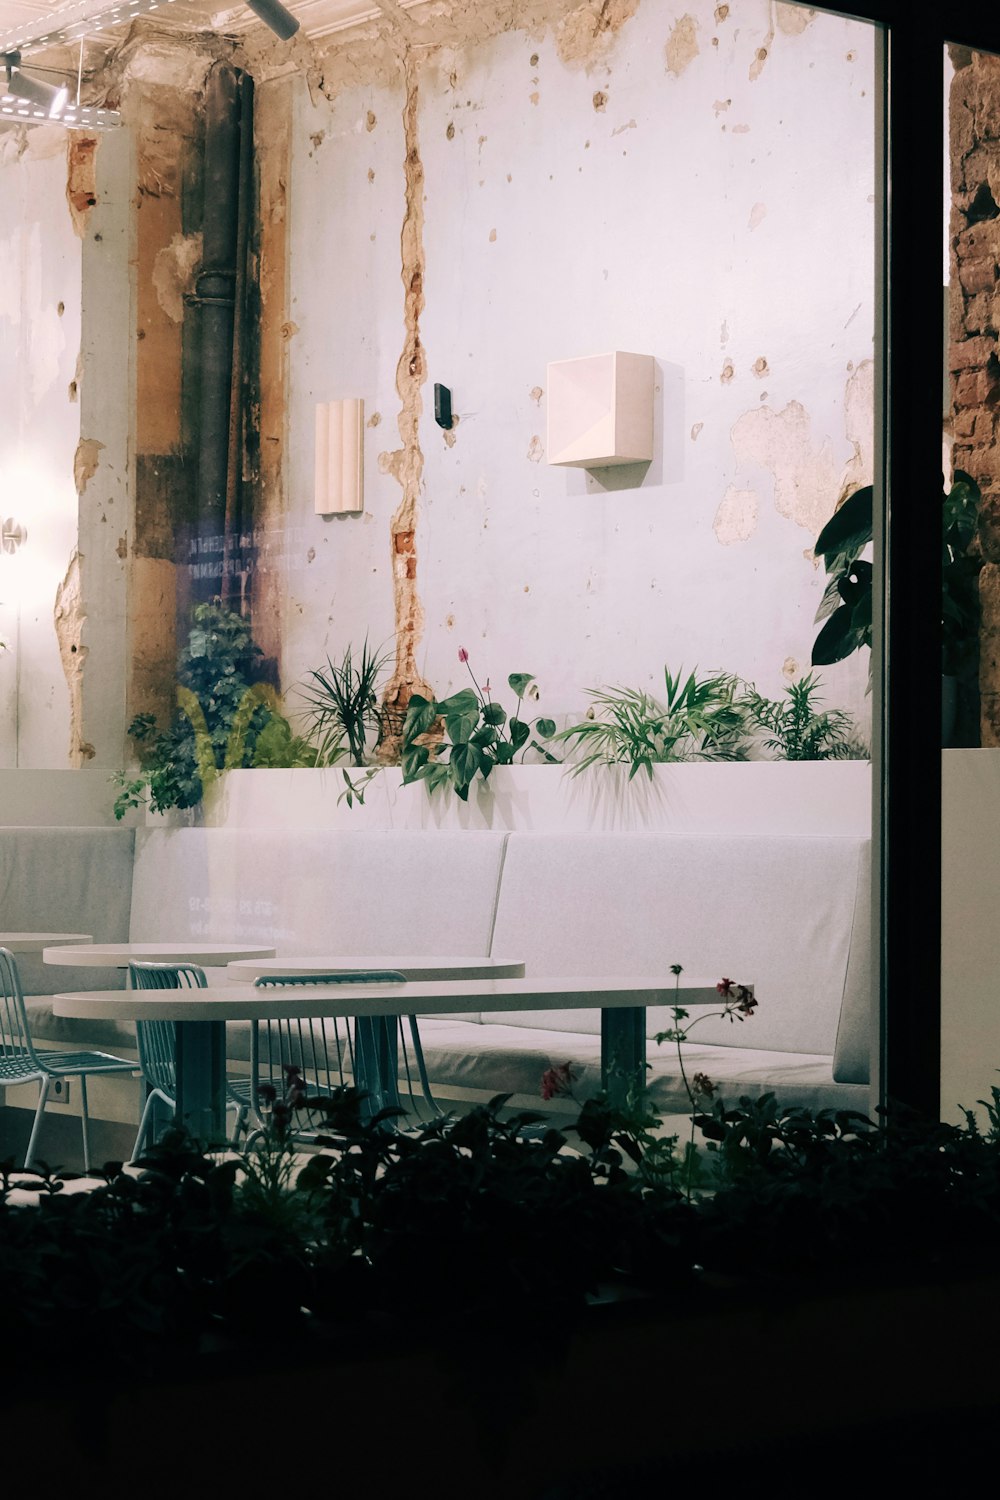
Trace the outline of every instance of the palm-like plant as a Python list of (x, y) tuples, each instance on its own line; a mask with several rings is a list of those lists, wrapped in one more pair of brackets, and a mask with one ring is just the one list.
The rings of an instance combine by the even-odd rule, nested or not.
[(554, 737), (574, 744), (585, 753), (571, 768), (573, 776), (596, 764), (630, 764), (629, 780), (642, 770), (652, 779), (654, 763), (691, 760), (739, 760), (745, 758), (746, 711), (739, 696), (739, 681), (734, 674), (716, 674), (699, 679), (694, 671), (683, 681), (681, 671), (674, 676), (664, 667), (666, 702), (661, 702), (645, 692), (624, 688), (591, 690), (592, 715)]
[(772, 700), (760, 694), (751, 685), (744, 700), (750, 725), (765, 733), (764, 746), (779, 753), (779, 758), (789, 760), (865, 759), (868, 755), (867, 747), (861, 741), (851, 715), (843, 709), (820, 710), (821, 699), (816, 697), (821, 681), (811, 673), (786, 687), (784, 699)]
[(318, 764), (331, 764), (342, 752), (345, 738), (352, 765), (364, 766), (369, 731), (374, 731), (377, 737), (381, 729), (381, 716), (377, 694), (377, 678), (389, 659), (390, 652), (378, 653), (370, 650), (366, 636), (359, 660), (355, 662), (351, 645), (347, 645), (338, 664), (327, 657), (326, 667), (310, 671), (307, 683), (300, 691), (307, 705), (304, 714), (311, 733), (318, 739)]

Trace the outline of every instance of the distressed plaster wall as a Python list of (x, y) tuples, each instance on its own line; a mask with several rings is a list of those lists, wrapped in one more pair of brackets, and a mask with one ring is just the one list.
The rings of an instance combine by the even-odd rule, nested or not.
[(982, 745), (1000, 746), (1000, 432), (997, 414), (1000, 392), (998, 284), (1000, 275), (1000, 58), (953, 48), (954, 73), (949, 98), (951, 177), (951, 266), (949, 304), (949, 346), (954, 466), (970, 472), (983, 489), (979, 536), (985, 562), (979, 579), (982, 609), (980, 671)]
[[(466, 646), (481, 679), (523, 669), (538, 673), (546, 713), (579, 713), (588, 687), (611, 682), (661, 689), (663, 665), (737, 670), (771, 693), (807, 667), (823, 580), (810, 546), (845, 485), (870, 479), (875, 114), (872, 31), (858, 22), (758, 0), (728, 6), (644, 0), (614, 7), (537, 6), (504, 29), (488, 7), (410, 12), (371, 29), (367, 64), (350, 39), (331, 47), (295, 91), (288, 180), (287, 427), (280, 515), (272, 509), (266, 545), (288, 581), (280, 632), (284, 686), (351, 641), (396, 644), (395, 693), (424, 680), (440, 695), (464, 683), (456, 648)], [(657, 361), (656, 454), (648, 470), (584, 472), (545, 465), (546, 362), (616, 348), (652, 353)], [(331, 519), (313, 515), (313, 403), (351, 394), (366, 399), (365, 514)], [(866, 663), (859, 658), (823, 672), (830, 697), (866, 718)], [(451, 386), (458, 424), (447, 434), (433, 424), (432, 382)]]
[[(82, 204), (68, 199), (67, 132), (54, 126), (4, 132), (0, 140), (0, 451), (4, 455), (0, 513), (27, 526), (28, 542), (14, 554), (0, 553), (0, 634), (10, 642), (10, 649), (0, 654), (0, 767), (62, 768), (74, 762), (75, 725), (71, 723), (71, 694), (64, 671), (54, 615), (57, 593), (71, 566), (77, 543), (77, 497), (73, 469), (81, 431), (76, 384), (81, 318), (81, 243), (73, 221)], [(63, 596), (67, 611), (74, 611), (68, 589)]]

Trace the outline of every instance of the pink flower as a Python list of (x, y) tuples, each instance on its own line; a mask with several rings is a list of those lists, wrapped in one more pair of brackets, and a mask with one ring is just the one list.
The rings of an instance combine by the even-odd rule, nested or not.
[(572, 1084), (575, 1079), (576, 1075), (571, 1063), (567, 1062), (563, 1065), (551, 1067), (545, 1070), (542, 1076), (541, 1096), (543, 1100), (550, 1100), (555, 1097), (571, 1094)]
[(460, 647), (458, 653), (458, 658), (460, 662), (467, 663), (469, 658), (468, 653), (464, 647)]
[(729, 978), (722, 978), (716, 985), (717, 992), (723, 996), (728, 996), (732, 982)]

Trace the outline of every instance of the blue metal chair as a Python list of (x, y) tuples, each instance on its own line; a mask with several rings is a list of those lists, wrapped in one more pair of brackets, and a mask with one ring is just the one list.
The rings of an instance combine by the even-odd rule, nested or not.
[(19, 974), (14, 954), (0, 946), (0, 1085), (9, 1086), (35, 1081), (39, 1082), (39, 1097), (23, 1167), (30, 1170), (34, 1158), (42, 1119), (52, 1083), (55, 1079), (79, 1077), (81, 1093), (81, 1116), (84, 1168), (89, 1173), (90, 1165), (88, 1102), (86, 1080), (89, 1075), (123, 1073), (137, 1074), (138, 1069), (135, 1063), (110, 1054), (90, 1051), (66, 1051), (37, 1048), (32, 1041)]
[[(176, 1106), (177, 1087), (175, 1022), (167, 1020), (141, 1020), (136, 1023), (139, 1063), (149, 1089), (131, 1159), (134, 1163), (142, 1154), (158, 1100), (173, 1110)], [(133, 961), (128, 965), (132, 989), (206, 988), (207, 977), (202, 966), (185, 963), (171, 964)], [(236, 1110), (237, 1117), (231, 1140), (234, 1145), (245, 1126), (251, 1105), (251, 1078), (238, 1075), (227, 1075), (227, 1110)]]
[[(414, 1086), (413, 1069), (417, 1074), (424, 1105), (435, 1119), (442, 1113), (431, 1092), (415, 1016), (400, 1017), (396, 1034), (390, 1037), (378, 1018), (356, 1018), (354, 1038), (347, 1024), (342, 1035), (339, 1017), (311, 1019), (291, 1016), (251, 1023), (251, 1109), (257, 1123), (250, 1140), (261, 1134), (268, 1111), (262, 1106), (260, 1090), (263, 1084), (280, 1099), (286, 1088), (285, 1066), (297, 1066), (310, 1094), (329, 1097), (336, 1088), (356, 1079), (359, 1054), (363, 1062), (362, 1071), (368, 1081), (379, 1080), (388, 1087), (374, 1086), (368, 1104), (372, 1113), (395, 1100), (397, 1079), (404, 1079), (411, 1109), (421, 1114)], [(345, 984), (406, 983), (405, 975), (393, 969), (304, 975), (262, 975), (254, 981), (260, 989)], [(297, 1139), (313, 1138), (323, 1129), (323, 1120), (310, 1117), (293, 1130)]]

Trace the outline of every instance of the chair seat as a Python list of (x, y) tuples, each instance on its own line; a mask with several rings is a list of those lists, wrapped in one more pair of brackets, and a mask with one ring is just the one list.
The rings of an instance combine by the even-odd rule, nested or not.
[(125, 1071), (136, 1074), (139, 1070), (137, 1064), (112, 1055), (93, 1051), (70, 1052), (58, 1050), (36, 1049), (36, 1056), (47, 1071), (59, 1073), (72, 1072), (110, 1072)]

